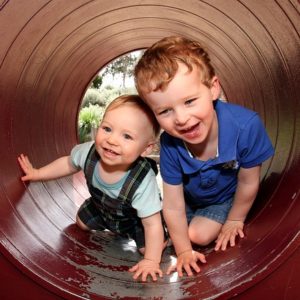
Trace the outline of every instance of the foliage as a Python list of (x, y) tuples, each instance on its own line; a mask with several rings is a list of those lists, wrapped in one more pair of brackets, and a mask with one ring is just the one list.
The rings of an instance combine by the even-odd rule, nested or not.
[(91, 88), (98, 89), (101, 87), (103, 80), (102, 76), (98, 75), (94, 78), (94, 79), (91, 84)]
[(133, 54), (134, 53), (129, 53), (118, 58), (109, 64), (104, 72), (102, 76), (104, 77), (105, 75), (110, 74), (114, 77), (115, 75), (120, 74), (122, 75), (122, 85), (124, 89), (125, 87), (125, 83), (127, 75), (129, 77), (133, 76), (133, 74), (134, 66), (138, 58), (139, 57)]
[(104, 111), (104, 108), (96, 104), (97, 105), (91, 105), (90, 103), (90, 105), (81, 109), (79, 115), (79, 121), (78, 125), (79, 129), (79, 142), (82, 143), (94, 139), (93, 135), (94, 131), (95, 133), (102, 119)]
[(100, 89), (99, 92), (100, 92), (102, 101), (105, 102), (105, 106), (107, 106), (110, 102), (116, 98), (121, 95), (128, 94), (135, 94), (137, 93), (135, 88), (134, 87), (130, 88), (125, 88), (119, 89), (121, 88), (116, 88), (110, 85), (109, 85)]
[(94, 105), (105, 106), (106, 102), (104, 101), (103, 100), (102, 96), (99, 90), (92, 88), (88, 88), (83, 98), (82, 105), (80, 106), (85, 107), (86, 107), (90, 105)]

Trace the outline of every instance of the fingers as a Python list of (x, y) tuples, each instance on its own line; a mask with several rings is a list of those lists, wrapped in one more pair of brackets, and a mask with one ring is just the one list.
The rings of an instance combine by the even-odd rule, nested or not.
[(229, 241), (231, 247), (234, 247), (235, 245), (235, 240), (237, 233), (232, 233), (234, 234), (231, 234)]
[(30, 162), (29, 158), (26, 155), (22, 154), (17, 158), (19, 163), (19, 164), (21, 168), (25, 174), (25, 175), (21, 177), (21, 180), (24, 181), (29, 181), (34, 179), (35, 174), (35, 170)]
[(142, 269), (137, 270), (133, 270), (133, 268), (132, 268), (128, 271), (133, 272), (135, 272), (134, 276), (133, 274), (133, 279), (136, 280), (140, 277), (142, 282), (148, 281), (147, 280), (148, 275), (151, 276), (151, 277), (153, 281), (157, 281), (157, 273), (160, 278), (163, 277), (163, 273), (160, 269), (154, 270), (140, 270)]
[(221, 250), (220, 249), (220, 248), (222, 244), (222, 239), (218, 238), (216, 241), (215, 251)]
[(228, 242), (232, 243), (233, 247), (235, 242), (235, 234), (234, 236), (230, 235), (226, 235), (222, 237), (221, 238), (217, 244), (218, 245), (214, 248), (218, 249), (216, 250), (217, 252), (220, 248), (222, 251), (225, 251), (227, 247)]
[[(185, 269), (185, 266), (183, 266), (182, 260), (178, 259), (174, 269), (175, 270), (177, 271), (179, 277), (182, 277), (183, 275), (182, 268), (184, 267)], [(189, 270), (187, 268), (186, 272), (188, 273)]]
[[(185, 271), (189, 277), (193, 275), (193, 273), (191, 269), (190, 264), (186, 264), (183, 266)], [(182, 267), (181, 266), (179, 270), (177, 267), (178, 274), (180, 278), (181, 277), (183, 276), (182, 270)]]
[(184, 276), (183, 271), (184, 270), (188, 276), (192, 276), (194, 272), (199, 273), (201, 270), (197, 262), (199, 261), (206, 264), (206, 260), (204, 255), (203, 254), (196, 251), (191, 251), (192, 256), (186, 256), (189, 255), (187, 252), (184, 259), (181, 255), (177, 260), (176, 264), (169, 267), (166, 273), (168, 275), (172, 272), (176, 270), (178, 274), (179, 278), (180, 277)]
[(238, 233), (240, 237), (240, 238), (244, 238), (245, 236), (243, 230), (239, 229), (238, 228)]
[(22, 176), (21, 179), (23, 181), (29, 181), (30, 180), (29, 176), (25, 175), (26, 176)]
[(166, 274), (169, 275), (176, 270), (176, 265), (172, 265), (167, 269)]
[(26, 165), (30, 164), (30, 162), (28, 158), (28, 157), (23, 154), (22, 154), (18, 157), (18, 161), (19, 161), (21, 165)]
[(129, 269), (129, 272), (135, 272), (138, 268), (138, 264), (135, 265)]
[(206, 259), (204, 254), (197, 252), (196, 253), (197, 257), (202, 263), (206, 263)]
[(31, 166), (31, 165), (27, 156), (25, 156), (22, 154), (18, 157), (18, 161), (20, 165), (24, 172), (26, 172), (28, 168), (32, 167)]
[(142, 262), (139, 262), (139, 263), (130, 268), (129, 271), (130, 272), (134, 273), (133, 278), (135, 280), (136, 280), (140, 277), (142, 282), (143, 282), (147, 281), (147, 277), (149, 276), (151, 277), (153, 281), (157, 281), (158, 277), (163, 277), (163, 273), (162, 271), (159, 267), (159, 265), (155, 266), (156, 265), (149, 265), (148, 262), (146, 264)]
[(242, 229), (235, 229), (237, 230), (233, 230), (233, 232), (225, 233), (227, 234), (221, 233), (216, 241), (215, 251), (221, 250), (224, 251), (228, 248), (227, 247), (228, 243), (231, 247), (234, 247), (236, 244), (236, 237), (239, 236), (240, 238), (244, 238), (244, 233)]

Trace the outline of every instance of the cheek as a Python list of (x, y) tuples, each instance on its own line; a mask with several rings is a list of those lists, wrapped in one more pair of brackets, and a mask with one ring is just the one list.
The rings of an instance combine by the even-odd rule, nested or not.
[(102, 140), (104, 135), (103, 134), (102, 132), (98, 130), (95, 137), (95, 142), (98, 143)]
[(170, 125), (172, 122), (171, 123), (171, 118), (161, 117), (157, 117), (157, 120), (162, 129), (165, 129), (166, 127), (170, 127)]

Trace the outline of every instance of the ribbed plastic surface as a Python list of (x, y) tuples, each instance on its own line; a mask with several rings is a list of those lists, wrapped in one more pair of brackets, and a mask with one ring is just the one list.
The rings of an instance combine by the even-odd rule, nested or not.
[[(300, 31), (299, 4), (296, 0), (260, 1), (246, 0), (206, 1), (186, 0), (147, 1), (127, 0), (119, 1), (85, 0), (63, 1), (53, 0), (1, 1), (0, 3), (0, 141), (0, 252), (25, 274), (51, 292), (68, 299), (139, 299), (227, 299), (244, 293), (249, 287), (256, 299), (265, 294), (262, 283), (264, 279), (272, 283), (279, 299), (296, 299), (298, 280), (294, 280), (293, 268), (283, 268), (287, 261), (299, 261), (300, 191), (300, 91)], [(203, 249), (208, 262), (197, 276), (179, 279), (175, 275), (167, 276), (155, 283), (134, 282), (127, 270), (139, 257), (134, 247), (106, 233), (89, 234), (82, 232), (74, 225), (75, 215), (79, 205), (88, 195), (82, 175), (45, 183), (32, 183), (26, 187), (19, 179), (21, 173), (16, 158), (19, 153), (27, 153), (37, 167), (69, 152), (77, 139), (77, 116), (81, 99), (89, 83), (100, 68), (116, 57), (130, 51), (147, 47), (162, 37), (173, 34), (180, 34), (202, 41), (210, 53), (227, 98), (231, 102), (240, 104), (259, 112), (276, 149), (274, 158), (264, 164), (261, 191), (247, 222), (246, 238), (235, 247), (224, 252), (216, 253), (210, 248)], [(163, 270), (171, 263), (172, 253), (168, 249), (163, 258)], [(282, 278), (290, 278), (282, 289), (278, 282), (282, 282)]]

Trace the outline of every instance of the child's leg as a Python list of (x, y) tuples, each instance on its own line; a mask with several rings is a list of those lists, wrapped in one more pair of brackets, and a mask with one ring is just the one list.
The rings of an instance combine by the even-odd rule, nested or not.
[(187, 217), (189, 224), (189, 231), (188, 231), (190, 239), (193, 243), (204, 246), (209, 244), (217, 238), (220, 231), (227, 218), (228, 213), (231, 207), (232, 201), (228, 201), (223, 203), (211, 205), (193, 210), (186, 204), (186, 211)]
[(85, 230), (83, 231), (98, 230), (104, 230), (105, 228), (104, 221), (102, 218), (101, 214), (98, 209), (97, 209), (93, 203), (93, 202), (90, 197), (81, 205), (77, 213), (76, 218), (76, 223), (80, 229)]
[(79, 228), (85, 231), (90, 231), (90, 228), (82, 222), (79, 216), (78, 215), (77, 213), (76, 218), (76, 223)]
[(207, 245), (216, 239), (221, 229), (222, 225), (222, 224), (215, 221), (205, 217), (197, 216), (195, 217), (194, 217), (190, 223), (188, 231), (190, 240), (194, 243), (198, 245), (204, 246)]

